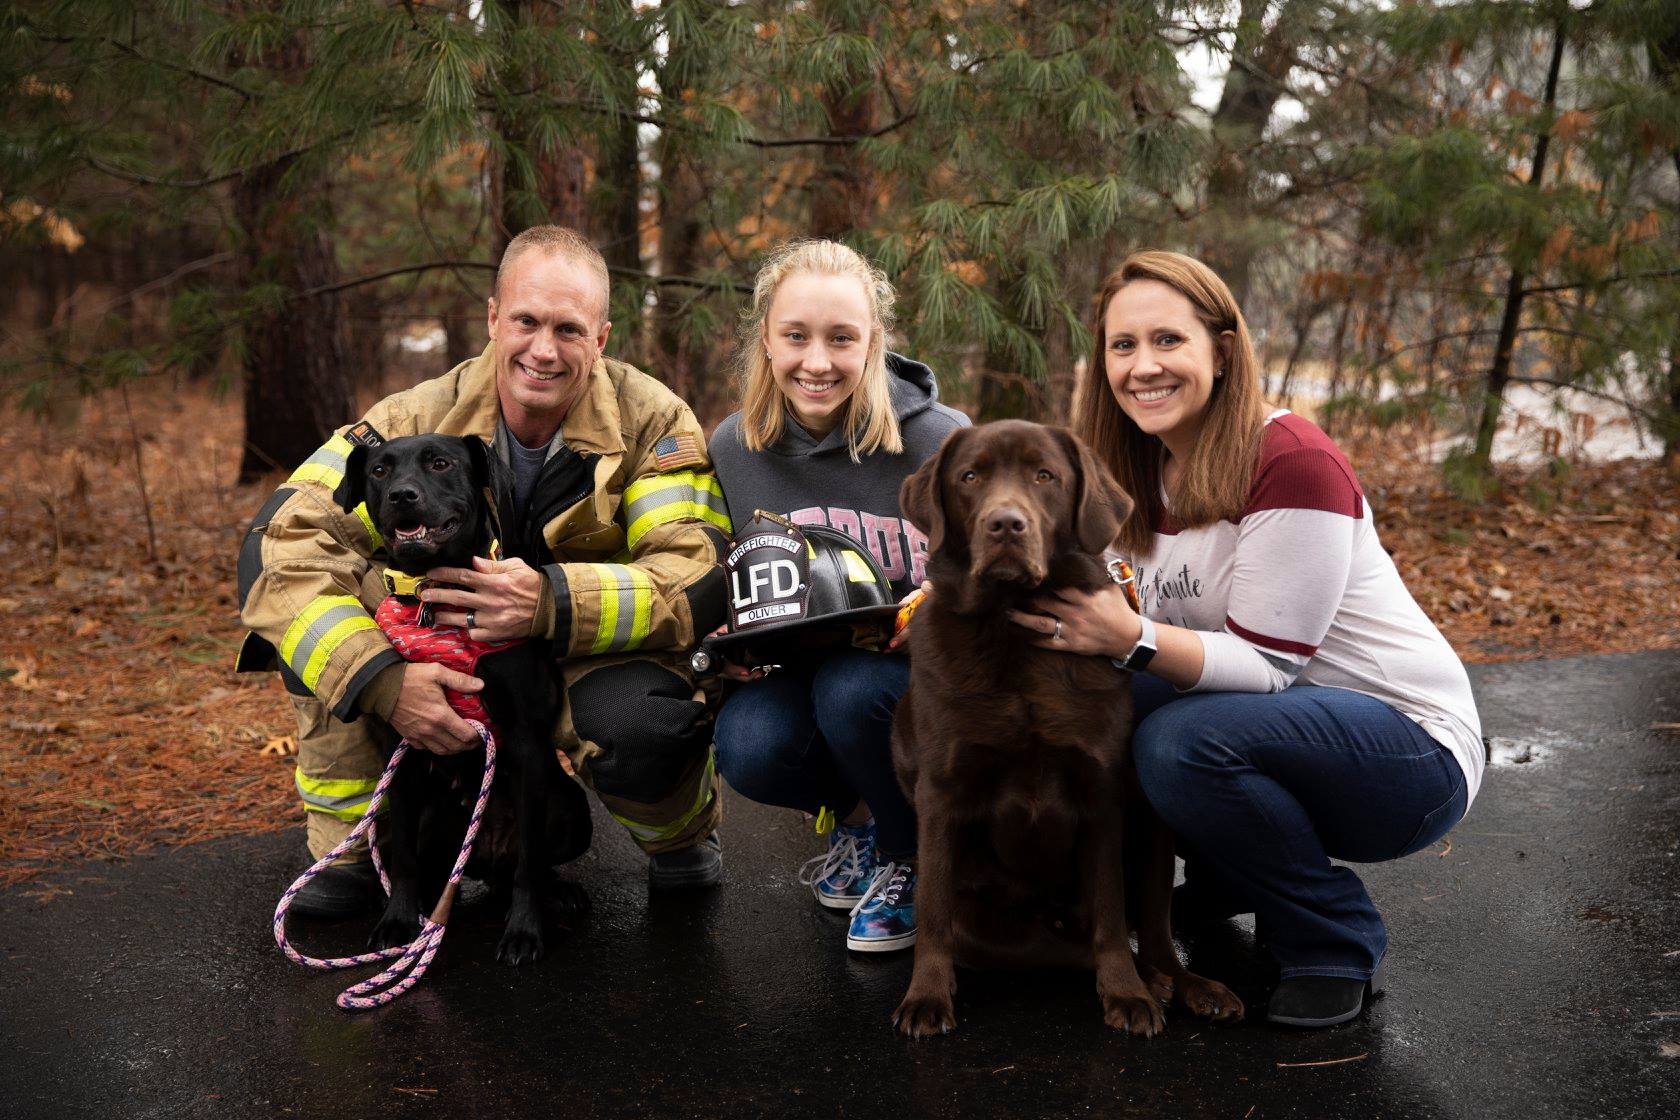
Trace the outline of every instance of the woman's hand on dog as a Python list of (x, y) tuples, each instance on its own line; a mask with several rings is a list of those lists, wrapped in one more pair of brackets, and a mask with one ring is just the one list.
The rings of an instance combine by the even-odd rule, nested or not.
[[(889, 653), (896, 653), (908, 643), (913, 621), (906, 620), (903, 626), (899, 628), (886, 646), (884, 652)], [(925, 597), (932, 593), (933, 587), (931, 581), (924, 581), (899, 601), (901, 608), (915, 600), (918, 595)]]
[[(497, 561), (474, 556), (472, 569), (438, 568), (427, 573), (427, 578), (441, 584), (458, 585), (427, 588), (421, 595), (423, 601), (452, 608), (436, 612), (436, 623), (467, 629), (468, 637), (476, 641), (499, 642), (530, 637), (543, 589), (544, 576), (517, 557)], [(471, 628), (467, 627), (469, 610), (473, 615)]]
[(466, 693), (476, 693), (484, 687), (481, 680), (435, 663), (416, 662), (404, 666), (401, 689), (390, 719), (392, 728), (413, 746), (438, 754), (453, 754), (479, 745), (481, 740), (472, 727), (449, 705), (445, 689)]
[[(1122, 587), (1112, 584), (1090, 592), (1068, 589), (1031, 600), (1031, 611), (1009, 610), (1010, 621), (1034, 633), (1033, 645), (1062, 652), (1113, 657), (1125, 656), (1136, 644), (1141, 632), (1141, 622), (1127, 601)], [(1061, 624), (1059, 637), (1056, 624), (1059, 619)]]

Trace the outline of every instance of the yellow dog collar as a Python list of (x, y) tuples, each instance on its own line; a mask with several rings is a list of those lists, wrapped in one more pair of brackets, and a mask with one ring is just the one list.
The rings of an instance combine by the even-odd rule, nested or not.
[(382, 580), (388, 594), (412, 598), (418, 598), (422, 590), (431, 582), (424, 576), (414, 575), (387, 567), (382, 573)]

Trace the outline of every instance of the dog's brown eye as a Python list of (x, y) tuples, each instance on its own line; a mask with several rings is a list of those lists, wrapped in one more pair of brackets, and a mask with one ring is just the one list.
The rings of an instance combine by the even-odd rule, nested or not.
[(1055, 476), (1049, 469), (1039, 469), (1036, 475), (1036, 481), (1040, 483), (1051, 482), (1055, 480)]
[(452, 464), (448, 459), (442, 458), (436, 458), (430, 462), (430, 467), (434, 472), (441, 473), (448, 470)]
[(972, 470), (965, 470), (959, 477), (959, 481), (963, 483), (971, 483), (976, 480), (977, 476), (976, 472)]
[(389, 472), (388, 466), (384, 464), (378, 464), (371, 468), (369, 472), (372, 477), (377, 478), (384, 478)]

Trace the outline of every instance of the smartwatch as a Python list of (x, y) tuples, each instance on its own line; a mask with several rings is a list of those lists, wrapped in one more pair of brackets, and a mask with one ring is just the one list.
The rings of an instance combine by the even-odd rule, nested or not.
[(1111, 662), (1119, 669), (1136, 672), (1146, 668), (1157, 651), (1155, 623), (1147, 617), (1139, 615), (1141, 628), (1139, 640), (1125, 658), (1111, 658)]

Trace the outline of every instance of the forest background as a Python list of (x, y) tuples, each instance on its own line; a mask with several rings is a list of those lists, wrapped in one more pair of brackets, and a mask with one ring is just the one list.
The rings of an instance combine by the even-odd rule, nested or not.
[(370, 402), (479, 352), (491, 269), (512, 234), (545, 220), (584, 229), (604, 250), (613, 278), (611, 353), (663, 379), (710, 425), (732, 408), (736, 319), (759, 256), (789, 236), (839, 237), (881, 263), (902, 293), (894, 346), (935, 366), (946, 398), (976, 416), (1065, 420), (1090, 343), (1089, 298), (1102, 276), (1134, 247), (1178, 248), (1206, 258), (1232, 284), (1256, 333), (1270, 396), (1312, 416), (1350, 450), (1407, 585), (1468, 659), (1680, 645), (1680, 6), (1669, 0), (1118, 0), (1111, 2), (556, 0), (233, 0), (217, 3), (0, 3), (0, 566), (0, 885), (67, 858), (290, 823), (288, 708), (276, 685), (229, 672), (238, 631), (232, 567), (243, 526), (271, 485)]

